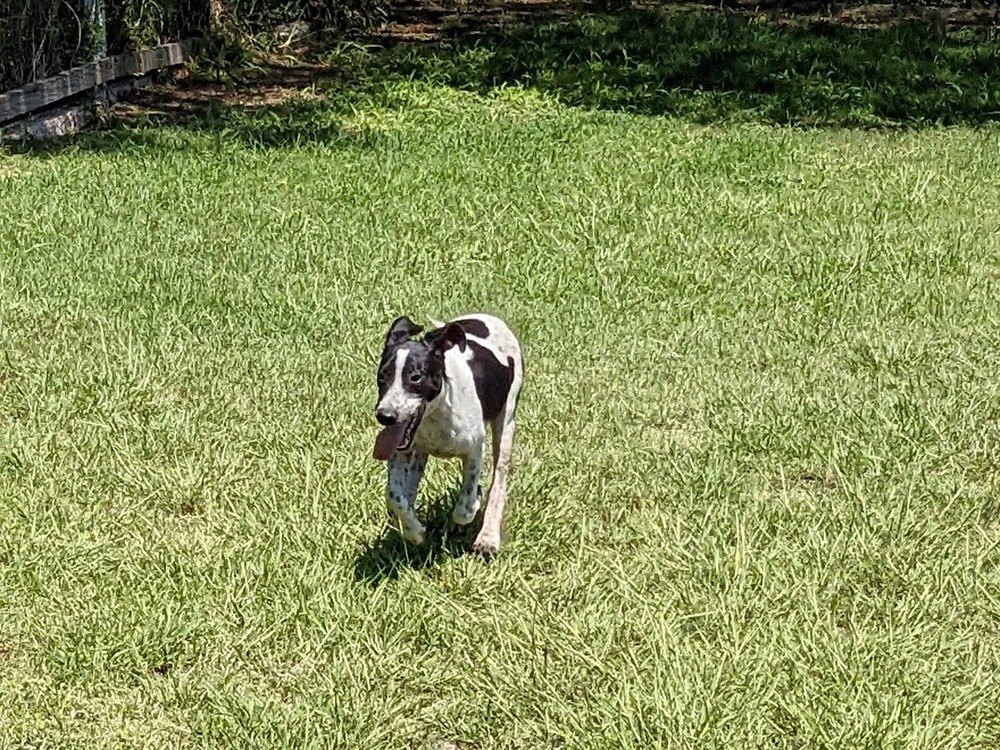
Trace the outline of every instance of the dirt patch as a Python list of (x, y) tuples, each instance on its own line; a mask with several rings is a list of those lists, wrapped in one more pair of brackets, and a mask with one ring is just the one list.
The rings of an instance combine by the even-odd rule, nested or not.
[(129, 96), (127, 100), (116, 105), (112, 111), (115, 119), (134, 120), (144, 116), (173, 121), (184, 121), (204, 114), (213, 108), (236, 107), (251, 111), (269, 108), (293, 100), (322, 99), (322, 94), (315, 89), (317, 83), (331, 75), (330, 69), (325, 65), (296, 60), (291, 62), (275, 59), (265, 63), (263, 73), (250, 82), (240, 85), (191, 77), (183, 71), (171, 79), (158, 82)]
[(997, 25), (1000, 20), (1000, 9), (983, 7), (949, 7), (908, 6), (889, 3), (878, 3), (845, 7), (829, 17), (831, 22), (856, 28), (883, 28), (904, 23), (917, 22), (929, 23), (941, 31), (955, 30), (965, 27), (985, 27)]
[(440, 2), (423, 2), (419, 0), (408, 0), (394, 5), (390, 21), (379, 31), (369, 36), (371, 42), (385, 44), (432, 42), (450, 38), (475, 36), (512, 26), (555, 22), (568, 19), (596, 9), (593, 3), (579, 0), (496, 0), (484, 2), (469, 2), (465, 0), (456, 0)]
[[(630, 3), (620, 3), (619, 8), (716, 11), (761, 17), (780, 24), (803, 25), (813, 23), (831, 24), (856, 28), (882, 28), (914, 21), (927, 22), (942, 30), (952, 30), (963, 27), (985, 27), (1000, 24), (1000, 7), (972, 3), (929, 5), (885, 2), (875, 3), (830, 2), (826, 0), (722, 0), (718, 2), (700, 2), (696, 0), (635, 0)], [(390, 21), (368, 39), (374, 43), (387, 44), (432, 42), (452, 38), (473, 36), (512, 26), (555, 22), (598, 10), (604, 3), (581, 0), (488, 0), (482, 3), (465, 0), (443, 0), (436, 2), (409, 0), (394, 5)]]

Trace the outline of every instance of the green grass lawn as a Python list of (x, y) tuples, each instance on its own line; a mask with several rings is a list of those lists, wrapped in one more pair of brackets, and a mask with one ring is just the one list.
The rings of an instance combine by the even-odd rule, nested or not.
[[(1000, 742), (1000, 228), (1000, 132), (996, 128), (872, 131), (701, 124), (639, 114), (575, 109), (517, 86), (476, 93), (408, 82), (346, 107), (306, 103), (294, 109), (308, 134), (297, 143), (240, 137), (279, 118), (268, 111), (200, 127), (149, 126), (90, 136), (53, 149), (0, 156), (0, 747), (234, 747), (465, 748), (996, 748)], [(521, 336), (527, 360), (503, 553), (490, 565), (461, 553), (462, 540), (437, 533), (425, 549), (403, 547), (386, 528), (383, 467), (372, 460), (376, 361), (388, 321), (403, 312), (420, 321), (474, 310), (503, 315)], [(430, 466), (421, 510), (440, 530), (460, 479), (456, 462)]]

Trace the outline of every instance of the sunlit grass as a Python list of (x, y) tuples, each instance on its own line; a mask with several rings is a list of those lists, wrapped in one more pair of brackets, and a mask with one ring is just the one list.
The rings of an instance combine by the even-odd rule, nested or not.
[[(0, 745), (14, 747), (420, 747), (447, 740), (466, 748), (613, 747), (996, 747), (1000, 739), (998, 427), (1000, 140), (996, 131), (958, 129), (889, 134), (746, 126), (704, 127), (655, 118), (568, 109), (540, 95), (508, 90), (480, 96), (415, 83), (391, 89), (386, 101), (299, 111), (300, 145), (278, 148), (268, 116), (231, 118), (227, 129), (154, 127), (87, 137), (65, 150), (1, 157), (0, 177)], [(459, 554), (456, 540), (438, 537), (428, 549), (405, 548), (385, 532), (381, 466), (372, 461), (375, 358), (388, 321), (402, 312), (422, 321), (472, 310), (500, 313), (523, 338), (527, 362), (503, 555), (490, 565)], [(459, 467), (436, 463), (422, 492), (426, 513), (440, 524)]]

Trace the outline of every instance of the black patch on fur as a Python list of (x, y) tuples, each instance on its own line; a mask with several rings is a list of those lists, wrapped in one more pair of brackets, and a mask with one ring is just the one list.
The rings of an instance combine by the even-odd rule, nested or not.
[(424, 329), (404, 315), (395, 320), (391, 324), (385, 340), (385, 349), (387, 350), (404, 343)]
[(404, 360), (401, 380), (403, 389), (409, 393), (419, 396), (426, 401), (433, 400), (442, 390), (445, 371), (443, 352), (438, 352), (423, 342), (410, 341), (399, 346), (388, 348), (384, 351), (377, 378), (379, 401), (391, 386), (396, 374), (396, 354), (401, 349), (406, 349), (408, 353)]
[(400, 348), (407, 351), (401, 375), (402, 387), (409, 393), (419, 396), (426, 403), (437, 397), (442, 390), (445, 376), (445, 352), (454, 345), (464, 352), (466, 344), (464, 328), (451, 324), (427, 333), (421, 341), (415, 341), (410, 337), (423, 330), (407, 318), (402, 317), (394, 321), (387, 335), (381, 358), (377, 379), (379, 401), (391, 386), (396, 374), (396, 358)]
[(402, 385), (407, 392), (419, 396), (426, 401), (433, 400), (442, 390), (445, 370), (443, 354), (439, 354), (424, 342), (412, 342), (407, 344), (408, 354), (404, 362), (402, 377)]
[(466, 342), (474, 355), (468, 362), (474, 378), (477, 395), (481, 405), (484, 420), (489, 421), (495, 419), (500, 413), (506, 403), (514, 378), (514, 359), (508, 356), (506, 364), (502, 364), (491, 350), (474, 341)]
[(383, 352), (379, 368), (377, 374), (377, 379), (378, 397), (380, 401), (391, 385), (394, 379), (395, 373), (395, 356), (398, 346), (390, 348), (386, 347)]
[(464, 353), (467, 342), (465, 336), (465, 331), (464, 327), (453, 321), (446, 324), (442, 327), (434, 329), (426, 333), (423, 338), (423, 342), (440, 351), (443, 355), (451, 346), (456, 346)]
[(472, 373), (484, 420), (494, 420), (504, 408), (514, 377), (514, 359), (508, 356), (506, 364), (501, 363), (494, 353), (479, 343), (466, 339), (466, 334), (485, 339), (490, 333), (488, 326), (478, 319), (466, 319), (455, 321), (426, 333), (422, 340), (416, 341), (410, 338), (422, 329), (407, 318), (403, 317), (394, 321), (387, 336), (377, 377), (380, 401), (395, 379), (396, 357), (400, 348), (407, 351), (401, 375), (402, 387), (408, 392), (418, 396), (426, 403), (437, 397), (443, 388), (445, 376), (445, 352), (454, 345), (462, 351), (471, 347), (472, 355), (468, 363)]
[(468, 334), (479, 338), (486, 339), (490, 336), (490, 331), (486, 323), (478, 319), (459, 319), (452, 322), (459, 324), (464, 330)]
[(387, 333), (377, 375), (377, 384), (380, 401), (395, 378), (395, 360), (397, 351), (408, 344), (413, 336), (424, 330), (404, 315), (393, 321)]

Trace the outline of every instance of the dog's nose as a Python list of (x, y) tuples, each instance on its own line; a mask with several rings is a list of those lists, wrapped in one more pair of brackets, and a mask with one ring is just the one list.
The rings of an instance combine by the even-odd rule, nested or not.
[(391, 426), (396, 423), (397, 419), (396, 415), (394, 413), (380, 409), (376, 411), (376, 418), (378, 422), (384, 426)]

